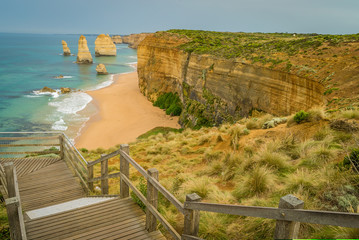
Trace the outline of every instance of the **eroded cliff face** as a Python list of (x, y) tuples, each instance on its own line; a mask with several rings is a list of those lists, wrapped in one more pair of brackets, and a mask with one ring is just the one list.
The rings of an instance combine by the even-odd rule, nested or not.
[(113, 43), (118, 44), (119, 44), (123, 43), (122, 38), (120, 35), (115, 35), (111, 36), (111, 38), (113, 42)]
[(116, 46), (113, 42), (110, 36), (103, 34), (99, 34), (95, 41), (95, 55), (98, 56), (116, 56)]
[(287, 115), (303, 109), (308, 109), (314, 106), (322, 104), (324, 100), (323, 93), (324, 89), (323, 85), (310, 79), (283, 72), (248, 64), (238, 60), (220, 58), (209, 55), (198, 55), (185, 52), (177, 47), (187, 42), (187, 38), (164, 34), (147, 36), (140, 44), (138, 48), (138, 67), (139, 85), (141, 92), (153, 102), (162, 92), (177, 92), (182, 100), (184, 108), (181, 118), (182, 125), (195, 126), (200, 121), (207, 121), (211, 124), (218, 124), (224, 121), (234, 120), (247, 115), (255, 108), (275, 115)]
[(138, 48), (139, 43), (147, 37), (145, 36), (151, 35), (151, 33), (142, 33), (138, 34), (131, 34), (127, 36), (123, 36), (122, 39), (122, 43), (128, 44), (130, 48), (134, 48), (134, 49)]

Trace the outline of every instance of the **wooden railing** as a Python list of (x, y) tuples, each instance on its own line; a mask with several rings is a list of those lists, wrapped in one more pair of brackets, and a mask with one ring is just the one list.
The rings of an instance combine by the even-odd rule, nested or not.
[[(195, 193), (187, 195), (184, 204), (177, 199), (158, 182), (158, 171), (154, 168), (146, 170), (141, 167), (138, 163), (129, 156), (129, 146), (126, 144), (122, 144), (119, 150), (113, 152), (87, 164), (89, 173), (88, 180), (88, 187), (93, 192), (93, 183), (97, 181), (101, 181), (101, 188), (102, 194), (108, 194), (108, 179), (113, 178), (120, 177), (120, 197), (123, 198), (129, 197), (129, 189), (131, 189), (146, 207), (146, 230), (155, 232), (158, 220), (164, 226), (174, 239), (193, 239), (198, 240), (202, 238), (197, 237), (199, 229), (200, 211), (245, 216), (273, 219), (277, 220), (274, 235), (274, 239), (288, 239), (297, 238), (299, 230), (300, 222), (339, 226), (353, 228), (359, 228), (359, 214), (352, 213), (306, 210), (303, 210), (304, 202), (292, 195), (287, 195), (281, 198), (279, 204), (278, 208), (249, 206), (206, 203), (201, 202), (201, 198)], [(157, 210), (158, 202), (158, 191), (179, 210), (178, 211), (184, 215), (184, 228), (182, 234), (179, 234)], [(129, 169), (130, 163), (147, 181), (147, 196), (143, 195), (130, 180)], [(108, 160), (120, 154), (120, 171), (116, 173), (108, 174)], [(94, 178), (93, 173), (93, 166), (97, 164), (101, 164), (101, 176)]]
[(12, 162), (3, 164), (5, 167), (0, 170), (0, 174), (4, 176), (5, 179), (1, 179), (2, 183), (6, 187), (7, 197), (5, 200), (6, 207), (10, 230), (10, 236), (12, 240), (26, 240), (27, 238), (25, 229), (25, 225), (22, 210), (17, 178), (16, 169)]

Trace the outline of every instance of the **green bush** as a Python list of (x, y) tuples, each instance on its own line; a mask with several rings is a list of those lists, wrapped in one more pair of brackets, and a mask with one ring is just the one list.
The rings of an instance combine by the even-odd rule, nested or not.
[(344, 159), (339, 165), (340, 167), (345, 169), (349, 169), (354, 166), (358, 171), (359, 169), (359, 149), (353, 149), (349, 156), (344, 157)]
[[(147, 186), (145, 181), (143, 177), (140, 177), (138, 186), (137, 186), (139, 190), (142, 194), (142, 195), (147, 196)], [(146, 210), (146, 206), (134, 192), (130, 192), (132, 193), (130, 194), (132, 198), (135, 202), (135, 203), (139, 205), (142, 210), (144, 211)]]
[(178, 116), (181, 114), (182, 110), (182, 105), (178, 95), (176, 94), (178, 93), (173, 94), (172, 92), (168, 92), (170, 93), (165, 93), (159, 96), (157, 100), (155, 101), (153, 105), (166, 110), (166, 113), (167, 115)]
[(309, 115), (310, 114), (302, 110), (298, 112), (297, 112), (294, 117), (295, 118), (293, 118), (296, 123), (300, 123), (304, 121), (308, 120)]

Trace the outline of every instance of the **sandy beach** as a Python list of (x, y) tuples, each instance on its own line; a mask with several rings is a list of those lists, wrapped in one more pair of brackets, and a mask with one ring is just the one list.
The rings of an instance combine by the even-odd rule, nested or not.
[(153, 106), (151, 102), (146, 99), (139, 90), (137, 72), (119, 74), (114, 76), (115, 82), (108, 87), (102, 89), (86, 92), (93, 98), (93, 102), (98, 106), (98, 113), (87, 122), (85, 127), (82, 129), (79, 137), (75, 139), (75, 144), (77, 148), (86, 148), (91, 150), (99, 147), (104, 148), (112, 147), (118, 144), (129, 143), (135, 141), (138, 136), (156, 127), (162, 126), (166, 127), (179, 128), (178, 117), (173, 117), (166, 115), (164, 111), (158, 108)]

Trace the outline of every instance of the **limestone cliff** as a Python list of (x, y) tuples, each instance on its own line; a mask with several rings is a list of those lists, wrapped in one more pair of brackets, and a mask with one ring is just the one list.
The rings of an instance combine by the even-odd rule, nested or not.
[(116, 44), (120, 44), (123, 43), (122, 38), (120, 35), (115, 35), (111, 36), (112, 41)]
[(71, 52), (66, 42), (67, 41), (62, 40), (63, 51), (63, 55), (66, 56), (72, 55), (71, 54)]
[(110, 36), (103, 34), (99, 34), (95, 41), (95, 55), (98, 56), (116, 56), (116, 46), (113, 42)]
[(247, 63), (234, 58), (228, 59), (201, 54), (195, 54), (181, 50), (179, 46), (189, 41), (187, 37), (179, 37), (174, 35), (161, 33), (147, 36), (138, 46), (138, 67), (139, 85), (141, 92), (153, 102), (162, 92), (177, 92), (183, 102), (184, 110), (181, 119), (183, 125), (194, 126), (203, 119), (210, 119), (214, 121), (210, 124), (220, 123), (225, 120), (236, 119), (249, 114), (251, 110), (258, 109), (276, 115), (286, 115), (304, 109), (323, 104), (324, 100), (323, 94), (324, 88), (319, 82), (293, 74)]
[(145, 39), (146, 36), (152, 34), (150, 33), (141, 33), (139, 34), (132, 34), (127, 36), (123, 36), (122, 38), (122, 42), (128, 44), (130, 48), (134, 48), (136, 49), (141, 41)]
[(108, 74), (108, 73), (104, 64), (98, 64), (96, 68), (97, 74), (102, 75)]
[(79, 39), (78, 46), (77, 63), (93, 64), (93, 60), (87, 44), (87, 40), (86, 40), (85, 36), (81, 35)]

